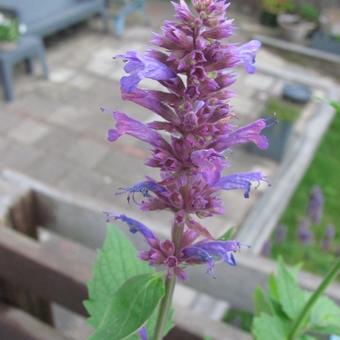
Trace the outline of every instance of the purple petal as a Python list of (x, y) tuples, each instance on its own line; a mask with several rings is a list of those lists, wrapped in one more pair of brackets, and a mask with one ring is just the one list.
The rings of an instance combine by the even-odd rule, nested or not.
[(257, 50), (261, 47), (261, 42), (256, 40), (253, 40), (241, 46), (238, 50), (240, 61), (244, 66), (247, 72), (251, 74), (255, 73), (256, 69), (254, 65), (255, 65), (256, 57)]
[(211, 272), (214, 266), (214, 262), (221, 260), (235, 267), (236, 262), (234, 257), (232, 253), (238, 251), (240, 248), (240, 243), (237, 241), (228, 240), (230, 241), (203, 241), (187, 247), (182, 250), (182, 255), (181, 260), (185, 261), (189, 263), (194, 263), (198, 264), (207, 263), (208, 265), (208, 272)]
[(147, 330), (146, 327), (142, 327), (139, 331), (140, 340), (148, 340)]
[(260, 181), (266, 181), (266, 178), (259, 172), (248, 172), (244, 173), (238, 173), (227, 176), (222, 177), (215, 186), (225, 190), (243, 189), (244, 193), (244, 197), (249, 199), (249, 194), (251, 189), (251, 185), (253, 181), (260, 183)]
[[(124, 134), (128, 134), (134, 137), (150, 144), (157, 147), (170, 148), (170, 145), (156, 132), (143, 123), (129, 117), (125, 114), (121, 112), (112, 112), (113, 116), (117, 121), (115, 129), (110, 129), (108, 135), (109, 141), (113, 141), (117, 140), (120, 136)], [(103, 111), (109, 111), (109, 110), (102, 108)]]
[(173, 123), (178, 124), (181, 122), (175, 113), (169, 106), (171, 104), (175, 104), (180, 100), (177, 96), (172, 94), (164, 93), (160, 91), (144, 90), (136, 89), (132, 92), (122, 94), (122, 98), (125, 100), (129, 100), (156, 113), (166, 120)]
[(121, 214), (122, 215), (114, 215), (114, 220), (120, 220), (125, 223), (129, 226), (129, 231), (134, 234), (138, 232), (140, 232), (148, 243), (152, 246), (154, 245), (154, 241), (158, 241), (158, 239), (153, 233), (150, 229), (140, 222), (131, 218), (130, 218), (125, 215)]
[(120, 83), (123, 92), (129, 93), (136, 89), (139, 82), (144, 78), (148, 78), (160, 81), (168, 80), (176, 77), (176, 74), (167, 66), (158, 60), (146, 55), (139, 53), (135, 51), (130, 51), (125, 54), (118, 55), (114, 58), (122, 58), (126, 63), (124, 70), (131, 75), (122, 78)]
[(156, 193), (160, 193), (166, 191), (166, 189), (157, 183), (153, 181), (144, 181), (136, 184), (130, 187), (120, 188), (119, 187), (120, 191), (115, 194), (119, 195), (127, 193), (128, 194), (127, 198), (129, 203), (131, 196), (132, 196), (133, 201), (136, 203), (134, 195), (136, 194), (134, 193), (141, 193), (143, 197), (152, 197), (149, 193), (150, 191)]
[(263, 119), (259, 119), (259, 120), (240, 128), (233, 131), (221, 137), (211, 145), (216, 151), (222, 151), (236, 144), (242, 144), (252, 142), (256, 144), (260, 149), (266, 149), (268, 146), (268, 140), (266, 136), (261, 135), (262, 130), (267, 127), (270, 122), (271, 125), (272, 120)]
[(208, 149), (206, 150), (202, 150), (194, 151), (191, 155), (191, 159), (194, 165), (196, 165), (201, 173), (202, 173), (204, 177), (209, 184), (213, 184), (218, 181), (224, 168), (227, 166), (227, 163), (222, 155), (218, 153), (213, 149)]

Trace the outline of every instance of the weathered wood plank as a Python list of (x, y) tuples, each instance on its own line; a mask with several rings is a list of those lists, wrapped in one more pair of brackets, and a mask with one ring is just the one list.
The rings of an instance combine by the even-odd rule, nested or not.
[(320, 50), (299, 44), (291, 42), (281, 39), (274, 38), (262, 35), (255, 35), (254, 39), (260, 40), (263, 44), (290, 52), (297, 53), (301, 54), (305, 56), (323, 60), (324, 61), (340, 64), (340, 57), (336, 54)]
[[(18, 287), (32, 292), (44, 298), (55, 302), (81, 315), (87, 315), (81, 303), (87, 298), (86, 283), (91, 275), (91, 263), (94, 259), (94, 253), (81, 245), (65, 240), (58, 241), (57, 245), (47, 240), (43, 246), (19, 233), (8, 229), (3, 229), (0, 235), (0, 276)], [(208, 276), (202, 266), (197, 266), (189, 269), (189, 279), (186, 284), (197, 290), (228, 302), (233, 306), (252, 311), (252, 294), (257, 285), (265, 286), (269, 274), (275, 271), (276, 266), (275, 262), (252, 254), (239, 253), (237, 255), (238, 267), (229, 267), (224, 264), (216, 266), (216, 280)], [(316, 289), (322, 279), (312, 274), (302, 273), (300, 277), (300, 282), (303, 287), (312, 290)], [(329, 287), (327, 294), (340, 305), (340, 285), (335, 283)], [(80, 257), (84, 260), (79, 261)]]
[[(243, 331), (237, 329), (233, 327), (229, 326), (225, 323), (212, 320), (208, 317), (205, 317), (201, 314), (196, 314), (191, 312), (193, 311), (183, 308), (176, 308), (175, 313), (175, 323), (179, 328), (185, 329), (191, 333), (201, 337), (210, 337), (217, 340), (224, 340), (228, 339), (233, 340), (250, 340), (252, 339), (251, 335)], [(207, 314), (210, 311), (206, 311)]]
[[(27, 185), (16, 183), (10, 183), (1, 179), (0, 180), (0, 195), (2, 199), (0, 203), (0, 218), (6, 227), (14, 229), (34, 239), (37, 239), (37, 227), (38, 223), (36, 211), (35, 197), (33, 192)], [(3, 300), (12, 305), (18, 306), (25, 311), (37, 317), (41, 320), (50, 324), (53, 324), (53, 320), (49, 304), (45, 301), (33, 295), (29, 292), (25, 292), (2, 282), (1, 285), (1, 289), (3, 292)]]
[(9, 283), (18, 288), (29, 292), (47, 300), (56, 302), (76, 312), (84, 315), (86, 312), (81, 302), (87, 298), (86, 281), (91, 277), (91, 269), (90, 262), (85, 263), (79, 262), (74, 260), (74, 254), (78, 254), (82, 253), (86, 260), (87, 252), (79, 245), (65, 241), (59, 243), (59, 251), (49, 251), (54, 247), (43, 247), (38, 243), (19, 233), (7, 228), (2, 228), (0, 236), (0, 276)]
[[(218, 299), (226, 300), (232, 306), (251, 311), (252, 309), (252, 296), (255, 288), (259, 285), (265, 288), (268, 276), (276, 270), (276, 263), (271, 260), (251, 254), (240, 253), (236, 255), (237, 261), (237, 267), (231, 267), (224, 264), (220, 264), (216, 266), (216, 279), (207, 276), (203, 268), (192, 268), (188, 269), (189, 279), (186, 284), (197, 290), (213, 296)], [(301, 272), (299, 276), (299, 281), (301, 286), (311, 291), (316, 289), (322, 280), (322, 278), (311, 273)], [(336, 303), (340, 305), (340, 284), (334, 282), (326, 292)]]
[(54, 329), (43, 323), (34, 318), (28, 314), (18, 309), (4, 305), (0, 305), (0, 339), (9, 340), (65, 340), (70, 339), (65, 337), (59, 333)]

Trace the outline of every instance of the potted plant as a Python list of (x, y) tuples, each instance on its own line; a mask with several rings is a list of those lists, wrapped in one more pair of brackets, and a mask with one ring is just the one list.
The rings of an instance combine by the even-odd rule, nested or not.
[(281, 29), (282, 35), (287, 39), (291, 41), (299, 43), (305, 41), (308, 35), (317, 28), (319, 20), (319, 14), (317, 8), (313, 5), (308, 3), (304, 3), (300, 5), (295, 7), (294, 11), (289, 13), (283, 13), (278, 16), (278, 23)]
[(320, 18), (321, 28), (312, 36), (311, 43), (311, 47), (340, 55), (340, 9), (336, 8), (330, 8), (323, 12)]
[(7, 16), (0, 12), (0, 45), (2, 46), (6, 46), (9, 44), (11, 44), (16, 41), (19, 35), (19, 32), (18, 25), (17, 21)]
[(279, 14), (293, 10), (294, 6), (293, 0), (261, 0), (262, 7), (262, 11), (260, 17), (260, 21), (263, 25), (271, 27), (277, 27), (278, 23), (277, 19)]

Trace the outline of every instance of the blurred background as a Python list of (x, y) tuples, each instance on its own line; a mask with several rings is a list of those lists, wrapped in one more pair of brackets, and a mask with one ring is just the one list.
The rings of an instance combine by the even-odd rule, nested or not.
[[(144, 160), (148, 154), (148, 147), (130, 138), (123, 138), (111, 145), (106, 138), (107, 131), (114, 123), (110, 115), (100, 111), (100, 107), (118, 109), (144, 122), (149, 122), (155, 118), (152, 112), (120, 99), (119, 79), (123, 76), (122, 64), (111, 57), (128, 50), (146, 51), (153, 32), (158, 32), (163, 20), (173, 18), (172, 4), (166, 0), (0, 0), (0, 64), (2, 87), (0, 102), (0, 201), (1, 223), (34, 238), (36, 244), (48, 244), (49, 254), (68, 251), (74, 263), (84, 263), (83, 251), (92, 251), (101, 245), (106, 232), (105, 221), (100, 211), (108, 209), (133, 216), (150, 225), (164, 236), (168, 231), (171, 215), (143, 214), (115, 193), (119, 188), (131, 185), (147, 176), (158, 177), (158, 171), (144, 167)], [(339, 100), (340, 64), (340, 0), (240, 0), (232, 2), (228, 16), (235, 18), (237, 30), (231, 42), (243, 43), (256, 37), (263, 45), (257, 60), (257, 74), (248, 76), (239, 68), (237, 83), (233, 86), (236, 95), (231, 103), (241, 125), (258, 118), (276, 114), (279, 124), (266, 132), (272, 144), (265, 153), (250, 145), (239, 148), (229, 155), (233, 165), (231, 172), (261, 170), (267, 175), (271, 186), (261, 184), (246, 201), (240, 192), (223, 193), (227, 215), (209, 220), (209, 227), (217, 237), (229, 228), (235, 228), (236, 237), (243, 242), (252, 245), (251, 254), (273, 260), (280, 254), (290, 263), (303, 262), (305, 269), (316, 275), (324, 275), (340, 252), (340, 212), (338, 200), (340, 193), (338, 146), (340, 142), (340, 118), (328, 102)], [(28, 280), (29, 272), (17, 268), (17, 274), (4, 274), (0, 299), (3, 303), (15, 305), (45, 322), (52, 323), (70, 338), (85, 339), (90, 332), (83, 320), (55, 305), (51, 308), (13, 289), (13, 282)], [(179, 285), (174, 303), (200, 316), (208, 311), (213, 323), (222, 320), (248, 331), (251, 317), (247, 303), (230, 303), (230, 297), (203, 288), (204, 294), (196, 292), (194, 283), (188, 283), (191, 288)], [(16, 235), (11, 240), (13, 252), (20, 248), (21, 240)], [(143, 81), (144, 88), (159, 88), (153, 82)], [(79, 243), (87, 249), (82, 251), (67, 242)], [(84, 266), (89, 266), (94, 257), (91, 252)], [(2, 265), (11, 266), (9, 257)], [(65, 306), (76, 312), (78, 307)], [(190, 339), (176, 334), (178, 339)]]

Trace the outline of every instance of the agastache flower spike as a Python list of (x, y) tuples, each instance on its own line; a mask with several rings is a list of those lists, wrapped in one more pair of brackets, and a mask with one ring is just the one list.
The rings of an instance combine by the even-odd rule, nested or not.
[[(225, 158), (224, 152), (238, 144), (253, 143), (263, 150), (268, 147), (268, 139), (261, 132), (272, 124), (272, 120), (261, 119), (241, 127), (232, 124), (235, 117), (230, 100), (234, 94), (230, 87), (236, 80), (234, 69), (243, 65), (248, 73), (254, 73), (256, 53), (261, 44), (256, 39), (242, 45), (227, 42), (226, 39), (234, 33), (234, 21), (225, 16), (230, 3), (224, 0), (191, 0), (192, 6), (188, 6), (184, 0), (174, 4), (176, 20), (165, 21), (160, 34), (155, 34), (151, 42), (157, 47), (149, 49), (144, 53), (132, 51), (115, 56), (125, 61), (124, 71), (128, 74), (120, 80), (122, 98), (132, 102), (156, 113), (162, 119), (145, 124), (118, 111), (112, 113), (117, 125), (109, 130), (108, 138), (112, 143), (124, 135), (129, 135), (151, 145), (151, 154), (145, 164), (151, 167), (160, 169), (160, 180), (150, 179), (122, 189), (117, 194), (127, 194), (128, 201), (133, 200), (142, 211), (167, 210), (175, 215), (170, 239), (162, 241), (145, 225), (124, 215), (106, 213), (108, 220), (119, 220), (127, 224), (132, 233), (141, 233), (151, 248), (140, 253), (140, 258), (153, 266), (164, 266), (170, 275), (176, 275), (182, 279), (186, 277), (184, 270), (187, 265), (208, 264), (208, 272), (212, 272), (215, 262), (220, 261), (232, 265), (236, 264), (234, 253), (240, 249), (239, 241), (216, 241), (206, 226), (196, 221), (196, 217), (201, 219), (223, 213), (224, 209), (219, 194), (221, 190), (242, 190), (244, 197), (248, 198), (253, 184), (267, 180), (260, 172), (247, 172), (232, 174), (224, 174), (225, 169), (230, 166), (230, 160)], [(143, 88), (143, 78), (153, 79), (162, 85), (162, 90), (148, 90)]]
[(314, 224), (320, 224), (322, 218), (324, 202), (324, 197), (320, 187), (319, 186), (315, 186), (312, 190), (310, 194), (310, 198), (308, 206), (308, 214)]

